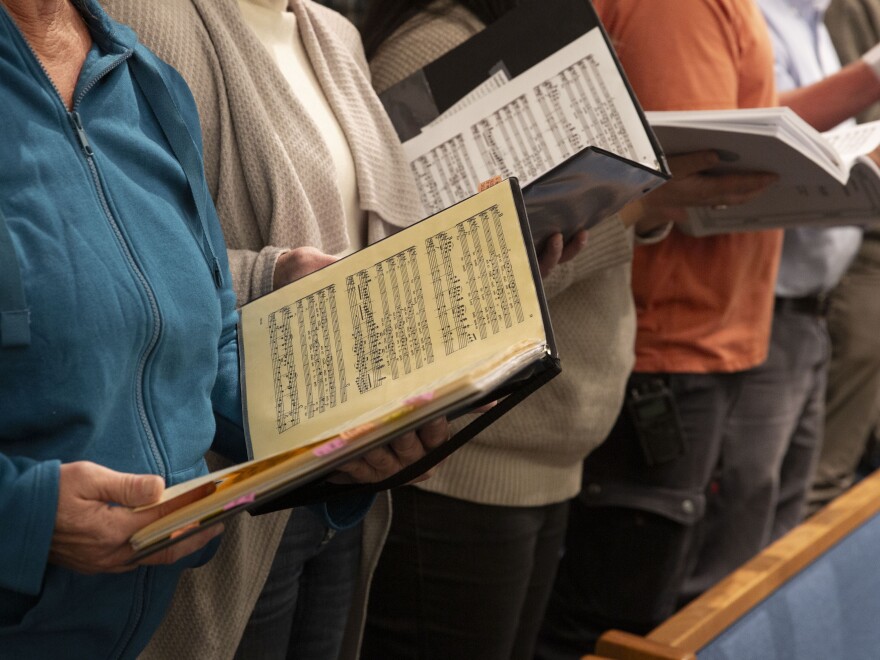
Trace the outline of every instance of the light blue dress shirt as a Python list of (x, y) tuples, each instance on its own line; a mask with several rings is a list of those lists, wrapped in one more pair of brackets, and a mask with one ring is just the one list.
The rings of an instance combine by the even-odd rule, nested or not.
[[(815, 83), (840, 69), (840, 62), (823, 21), (830, 0), (757, 0), (770, 30), (774, 48), (776, 80), (779, 92), (788, 91)], [(777, 295), (785, 297), (798, 297), (828, 292), (837, 284), (858, 250), (861, 242), (862, 229), (853, 227), (821, 229), (803, 227), (786, 230), (776, 290)]]

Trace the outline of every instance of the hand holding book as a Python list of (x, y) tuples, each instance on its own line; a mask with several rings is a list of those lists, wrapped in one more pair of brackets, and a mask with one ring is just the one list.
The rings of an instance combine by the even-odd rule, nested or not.
[[(441, 417), (428, 423), (420, 428), (409, 432), (393, 440), (387, 445), (372, 450), (363, 456), (340, 466), (337, 474), (328, 478), (329, 482), (341, 484), (364, 483), (376, 483), (391, 477), (399, 471), (421, 459), (441, 442), (449, 437), (448, 425), (445, 418)], [(273, 274), (273, 289), (277, 290), (328, 265), (337, 261), (338, 257), (323, 252), (313, 247), (306, 246), (283, 252), (277, 259)]]
[(717, 151), (705, 150), (666, 156), (673, 176), (670, 181), (624, 209), (621, 215), (625, 224), (635, 227), (637, 233), (649, 232), (668, 223), (684, 223), (688, 218), (688, 207), (723, 207), (734, 206), (748, 202), (758, 196), (779, 178), (777, 174), (762, 172), (735, 172), (719, 173), (713, 170), (723, 161)]
[(215, 489), (213, 483), (208, 483), (152, 508), (132, 511), (132, 507), (146, 507), (160, 501), (164, 490), (162, 479), (155, 475), (122, 473), (88, 461), (80, 461), (60, 465), (58, 503), (48, 562), (86, 574), (122, 572), (132, 570), (138, 565), (171, 564), (199, 549), (224, 530), (221, 526), (215, 526), (137, 562), (132, 562), (134, 551), (128, 541), (129, 537), (138, 530), (176, 510), (208, 495)]
[(273, 291), (280, 288), (336, 261), (337, 257), (325, 253), (313, 247), (306, 246), (292, 249), (279, 255), (275, 263), (273, 275)]
[(766, 192), (736, 206), (720, 201), (714, 205), (696, 205), (690, 209), (687, 223), (682, 228), (697, 236), (740, 231), (751, 231), (800, 226), (826, 227), (876, 224), (880, 213), (880, 167), (867, 155), (880, 145), (880, 123), (876, 122), (819, 133), (789, 108), (758, 108), (754, 109), (647, 113), (649, 121), (668, 153), (682, 153), (710, 149), (725, 157), (712, 169), (712, 174), (754, 173), (760, 170), (771, 170), (779, 176), (777, 182), (769, 186)]
[[(344, 464), (337, 468), (339, 474), (331, 476), (328, 481), (339, 484), (362, 483), (378, 483), (398, 473), (408, 466), (425, 457), (431, 451), (450, 438), (449, 425), (445, 417), (440, 417), (423, 425), (417, 429), (403, 434), (392, 440), (386, 445), (372, 450), (361, 457)], [(425, 473), (415, 480), (420, 481), (428, 478), (431, 474)]]
[(665, 162), (592, 5), (581, 0), (549, 0), (539, 3), (522, 3), (466, 41), (379, 95), (402, 140), (427, 212), (437, 210), (467, 196), (479, 182), (497, 173), (519, 177), (532, 223), (532, 234), (539, 251), (551, 235), (561, 232), (569, 242), (579, 231), (592, 227), (661, 184), (669, 176)]
[(545, 240), (538, 257), (540, 274), (545, 279), (553, 270), (557, 266), (573, 259), (584, 249), (588, 240), (588, 231), (581, 229), (567, 240), (562, 233), (557, 233), (550, 236)]
[[(177, 542), (236, 513), (298, 491), (294, 506), (304, 503), (299, 494), (327, 496), (320, 480), (337, 470), (353, 472), (360, 480), (371, 481), (409, 461), (416, 461), (381, 487), (387, 488), (416, 477), (560, 371), (522, 196), (516, 182), (510, 179), (243, 307), (239, 331), (246, 422), (252, 460), (165, 490), (165, 500), (211, 483), (216, 491), (182, 507), (139, 530), (130, 540), (140, 557)], [(452, 415), (504, 396), (497, 407), (479, 416), (447, 443), (441, 416)], [(350, 462), (390, 443), (391, 448), (361, 463)], [(406, 433), (420, 428), (419, 448)]]

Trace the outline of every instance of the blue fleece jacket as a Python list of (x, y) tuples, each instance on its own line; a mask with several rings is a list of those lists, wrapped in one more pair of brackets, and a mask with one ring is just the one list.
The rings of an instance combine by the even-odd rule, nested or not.
[[(85, 576), (47, 563), (57, 504), (59, 464), (86, 459), (123, 472), (160, 474), (169, 486), (206, 472), (203, 456), (215, 440), (215, 414), (241, 427), (235, 328), (237, 316), (222, 236), (200, 169), (200, 133), (194, 101), (180, 76), (138, 44), (132, 31), (111, 21), (94, 0), (81, 0), (82, 9), (95, 41), (78, 81), (73, 109), (70, 113), (14, 23), (0, 4), (0, 204), (20, 272), (29, 318), (29, 341), (12, 340), (13, 325), (0, 325), (6, 340), (0, 348), (0, 658), (134, 658), (160, 622), (182, 569), (207, 559), (209, 549), (168, 567), (144, 568), (120, 575)], [(167, 126), (181, 143), (189, 143), (198, 167), (196, 180), (188, 180)], [(165, 110), (148, 101), (147, 86), (171, 108), (164, 127), (156, 117)], [(243, 456), (243, 438), (227, 437), (226, 452)]]

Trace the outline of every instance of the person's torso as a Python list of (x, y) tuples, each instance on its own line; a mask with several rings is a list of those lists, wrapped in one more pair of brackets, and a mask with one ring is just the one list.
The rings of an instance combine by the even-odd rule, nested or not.
[[(25, 61), (23, 66), (4, 56), (4, 133), (14, 165), (0, 173), (0, 199), (18, 257), (31, 318), (32, 346), (0, 351), (0, 416), (4, 420), (3, 445), (6, 452), (42, 458), (99, 460), (114, 469), (156, 472), (172, 482), (197, 469), (213, 431), (210, 395), (216, 371), (203, 365), (216, 365), (220, 323), (219, 301), (192, 226), (195, 209), (183, 172), (129, 74), (124, 56), (90, 54), (79, 83), (73, 112), (67, 112), (45, 74), (18, 35), (5, 34), (2, 49)], [(80, 120), (92, 155), (86, 155), (73, 116)]]
[[(759, 4), (768, 24), (774, 48), (776, 77), (778, 90), (784, 92), (813, 84), (840, 71), (840, 62), (822, 18), (830, 0), (759, 0)], [(861, 243), (862, 230), (855, 227), (818, 228), (814, 227), (797, 227), (786, 230), (776, 287), (777, 295), (788, 297), (806, 296), (828, 292), (835, 286), (856, 254)], [(855, 124), (852, 119), (843, 124)]]
[[(7, 15), (0, 9), (0, 109), (7, 166), (0, 168), (0, 205), (10, 233), (30, 315), (30, 345), (0, 348), (0, 452), (40, 460), (90, 460), (120, 471), (161, 474), (170, 485), (205, 472), (203, 458), (215, 432), (210, 396), (216, 375), (221, 324), (219, 300), (212, 273), (199, 244), (195, 206), (182, 169), (172, 153), (150, 107), (128, 71), (130, 52), (110, 46), (110, 54), (93, 47), (80, 76), (72, 112), (68, 112), (43, 69)], [(39, 597), (0, 591), (0, 648), (15, 655), (19, 649), (35, 656), (64, 648), (71, 657), (99, 657), (108, 649), (127, 657), (159, 619), (181, 568), (141, 569), (118, 577), (86, 576), (49, 565)]]
[[(636, 371), (673, 371), (696, 372), (733, 371), (748, 368), (765, 359), (772, 311), (772, 295), (781, 244), (781, 231), (761, 232), (695, 239), (675, 230), (666, 240), (654, 245), (637, 247), (634, 257), (633, 288), (638, 315)], [(630, 82), (645, 110), (701, 110), (773, 106), (776, 102), (771, 45), (764, 22), (752, 0), (658, 0), (649, 3), (636, 0), (597, 0), (595, 5), (612, 38)]]
[[(291, 91), (316, 125), (332, 161), (333, 172), (328, 178), (328, 185), (335, 184), (340, 194), (349, 238), (349, 248), (343, 254), (351, 253), (366, 246), (366, 228), (358, 194), (356, 169), (351, 147), (322, 87), (299, 32), (296, 16), (287, 9), (287, 0), (238, 0), (244, 21), (252, 29), (271, 57), (290, 86)], [(316, 165), (320, 165), (320, 159), (316, 159)]]

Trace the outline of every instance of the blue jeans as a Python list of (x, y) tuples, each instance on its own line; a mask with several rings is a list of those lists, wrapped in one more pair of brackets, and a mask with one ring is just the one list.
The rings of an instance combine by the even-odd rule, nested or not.
[(235, 656), (236, 660), (279, 660), (287, 658), (314, 660), (337, 660), (353, 594), (358, 577), (361, 551), (362, 523), (346, 530), (336, 532), (328, 528), (313, 514), (305, 508), (294, 510), (287, 525), (265, 584), (252, 613)]

